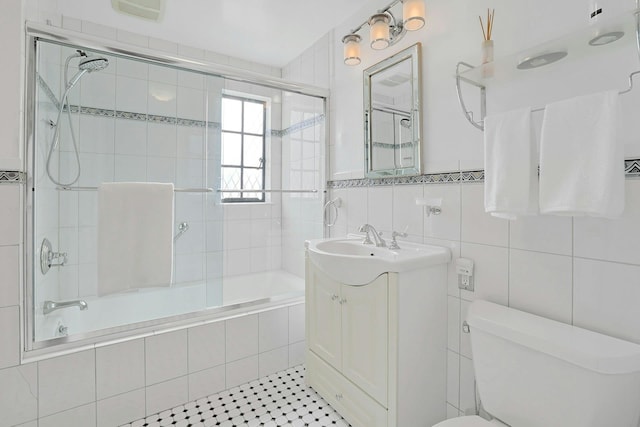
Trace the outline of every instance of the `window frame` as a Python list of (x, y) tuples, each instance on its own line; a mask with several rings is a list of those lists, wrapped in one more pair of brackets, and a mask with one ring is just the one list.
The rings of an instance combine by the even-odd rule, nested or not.
[[(223, 172), (224, 168), (233, 168), (240, 169), (240, 189), (245, 191), (244, 184), (244, 173), (245, 169), (256, 170), (262, 169), (262, 186), (261, 190), (265, 190), (266, 178), (266, 166), (267, 122), (267, 109), (268, 105), (267, 101), (247, 96), (223, 93), (221, 100), (228, 99), (232, 99), (241, 101), (241, 110), (240, 114), (241, 127), (241, 131), (224, 130), (221, 119), (220, 129), (221, 135), (221, 145), (223, 138), (223, 133), (232, 134), (240, 136), (240, 165), (224, 164), (221, 158), (220, 169), (220, 176), (222, 181)], [(245, 119), (244, 115), (245, 107), (245, 103), (262, 104), (263, 121), (262, 134), (258, 134), (249, 132), (245, 132)], [(262, 158), (261, 166), (257, 167), (244, 165), (245, 135), (249, 136), (262, 138)], [(227, 193), (222, 193), (221, 203), (266, 203), (266, 191), (255, 190), (255, 193), (261, 193), (261, 198), (251, 197), (245, 197), (244, 193), (240, 193), (240, 197), (223, 197)]]

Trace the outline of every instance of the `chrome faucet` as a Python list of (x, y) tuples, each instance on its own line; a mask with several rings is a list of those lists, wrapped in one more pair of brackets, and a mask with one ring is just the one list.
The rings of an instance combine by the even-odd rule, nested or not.
[[(382, 233), (378, 233), (373, 226), (367, 224), (363, 224), (359, 229), (360, 232), (365, 232), (366, 236), (362, 244), (375, 244), (376, 247), (386, 247), (386, 241), (381, 237)], [(370, 237), (370, 232), (373, 237), (373, 243)]]
[(44, 301), (43, 308), (43, 314), (46, 315), (56, 310), (74, 306), (78, 306), (82, 310), (88, 310), (88, 304), (83, 300), (77, 300), (60, 302), (56, 302), (48, 300)]

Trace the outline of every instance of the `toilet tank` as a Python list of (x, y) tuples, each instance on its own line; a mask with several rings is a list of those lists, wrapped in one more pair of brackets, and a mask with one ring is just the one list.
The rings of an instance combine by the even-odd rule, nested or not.
[(618, 339), (481, 300), (470, 304), (467, 320), (470, 326), (473, 362), (479, 395), (483, 406), (489, 414), (514, 427), (638, 427), (640, 420), (640, 345)]

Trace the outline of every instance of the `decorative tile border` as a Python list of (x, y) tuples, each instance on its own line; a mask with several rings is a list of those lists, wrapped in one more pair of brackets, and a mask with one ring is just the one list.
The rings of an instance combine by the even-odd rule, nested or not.
[[(327, 181), (327, 189), (336, 189), (362, 187), (399, 185), (422, 184), (440, 184), (457, 183), (484, 182), (484, 170), (467, 170), (467, 171), (417, 175), (418, 176), (407, 176), (376, 178), (369, 178)], [(625, 162), (625, 177), (628, 179), (635, 179), (640, 178), (640, 159), (627, 159)]]
[[(116, 110), (87, 107), (72, 105), (68, 107), (71, 112), (102, 117), (110, 117), (120, 119), (143, 121), (166, 124), (175, 124), (181, 126), (220, 129), (220, 123), (167, 116), (156, 115)], [(312, 127), (323, 122), (325, 118), (325, 114), (321, 114), (293, 125), (283, 130), (275, 129), (270, 131), (271, 137), (280, 137)], [(58, 110), (60, 103), (56, 96), (41, 76), (37, 74), (37, 80), (38, 84), (44, 92), (46, 96)]]
[(21, 184), (26, 182), (26, 178), (27, 176), (25, 172), (15, 171), (0, 171), (0, 184)]
[(640, 159), (627, 159), (629, 160), (625, 160), (625, 172), (626, 178), (640, 178)]

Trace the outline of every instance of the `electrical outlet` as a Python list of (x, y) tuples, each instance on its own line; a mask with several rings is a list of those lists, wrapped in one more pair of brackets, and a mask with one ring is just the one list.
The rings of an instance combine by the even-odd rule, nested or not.
[(472, 260), (463, 258), (459, 258), (456, 262), (456, 269), (458, 276), (458, 285), (459, 289), (470, 291), (474, 291), (473, 278), (473, 270), (474, 264)]

